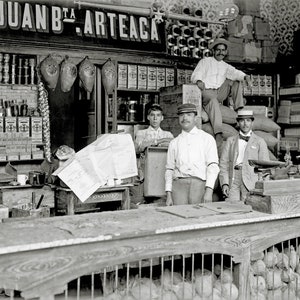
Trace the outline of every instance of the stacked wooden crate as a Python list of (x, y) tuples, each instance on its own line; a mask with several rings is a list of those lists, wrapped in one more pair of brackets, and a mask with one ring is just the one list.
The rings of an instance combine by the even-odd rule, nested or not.
[(164, 115), (164, 119), (161, 125), (162, 129), (171, 131), (175, 137), (181, 132), (181, 128), (178, 122), (177, 108), (181, 104), (188, 103), (192, 103), (196, 105), (198, 111), (197, 124), (198, 127), (201, 127), (201, 92), (197, 85), (193, 84), (184, 84), (180, 85), (174, 86), (160, 89), (160, 104), (163, 110)]

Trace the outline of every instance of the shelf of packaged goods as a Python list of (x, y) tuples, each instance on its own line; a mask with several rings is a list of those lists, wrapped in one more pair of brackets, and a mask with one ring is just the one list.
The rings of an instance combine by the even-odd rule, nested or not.
[(120, 92), (133, 92), (148, 93), (159, 93), (159, 90), (155, 90), (139, 89), (130, 89), (122, 88), (118, 88), (117, 91)]
[(279, 89), (279, 94), (280, 96), (293, 95), (297, 95), (297, 93), (300, 98), (300, 85), (296, 85), (298, 86), (282, 87)]

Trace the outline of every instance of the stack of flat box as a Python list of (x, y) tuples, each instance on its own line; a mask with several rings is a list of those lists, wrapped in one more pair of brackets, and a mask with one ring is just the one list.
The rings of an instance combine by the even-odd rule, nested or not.
[(280, 148), (284, 150), (290, 149), (291, 150), (299, 150), (299, 141), (300, 131), (300, 127), (295, 127), (291, 128), (285, 128), (284, 131), (284, 137), (281, 138), (280, 144)]
[(289, 100), (283, 100), (279, 102), (281, 103), (280, 104), (278, 108), (278, 114), (277, 123), (286, 124), (290, 124), (291, 105), (293, 103)]
[(291, 111), (290, 122), (292, 124), (300, 124), (300, 102), (293, 102), (291, 105), (291, 109), (290, 113)]

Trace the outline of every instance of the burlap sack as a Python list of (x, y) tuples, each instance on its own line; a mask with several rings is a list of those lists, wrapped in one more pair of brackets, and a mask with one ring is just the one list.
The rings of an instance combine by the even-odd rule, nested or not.
[(220, 105), (220, 107), (222, 118), (223, 123), (230, 124), (236, 124), (237, 122), (236, 120), (237, 114), (234, 110), (226, 106), (222, 105)]
[(232, 126), (228, 124), (223, 123), (222, 127), (223, 129), (223, 131), (222, 135), (224, 140), (226, 140), (228, 137), (233, 136), (238, 134), (238, 131)]
[(87, 57), (80, 63), (79, 68), (79, 75), (80, 79), (82, 82), (84, 87), (87, 92), (92, 92), (94, 86), (95, 78), (95, 68), (94, 64), (91, 63), (88, 57)]
[(278, 161), (278, 159), (273, 153), (271, 150), (267, 151), (269, 152), (269, 159), (272, 161)]
[(270, 150), (274, 150), (274, 148), (277, 144), (278, 146), (279, 140), (275, 137), (271, 134), (271, 133), (258, 130), (255, 130), (254, 133), (263, 138), (265, 141), (267, 145)]
[(213, 129), (210, 122), (208, 122), (203, 124), (202, 125), (202, 130), (212, 135), (213, 137), (214, 135)]
[(50, 55), (47, 57), (41, 62), (40, 67), (40, 71), (43, 78), (48, 88), (53, 89), (55, 89), (56, 86), (58, 81), (59, 75), (59, 66), (57, 61)]
[(67, 56), (66, 57), (62, 63), (61, 66), (61, 76), (60, 74), (61, 90), (64, 92), (69, 92), (71, 89), (77, 76), (77, 68), (75, 64), (71, 62)]
[(272, 120), (264, 116), (260, 115), (256, 115), (254, 116), (255, 118), (253, 124), (252, 130), (258, 130), (268, 132), (273, 132), (279, 130), (280, 130), (280, 126)]
[(205, 110), (203, 108), (201, 111), (201, 115), (202, 123), (206, 123), (209, 122), (209, 117)]

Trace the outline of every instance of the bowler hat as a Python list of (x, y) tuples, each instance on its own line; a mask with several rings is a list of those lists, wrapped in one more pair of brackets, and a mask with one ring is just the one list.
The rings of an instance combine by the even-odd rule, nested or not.
[(186, 103), (184, 104), (180, 104), (182, 105), (178, 106), (178, 110), (177, 114), (179, 115), (183, 113), (187, 113), (194, 112), (196, 115), (197, 113), (197, 109), (195, 105), (191, 103)]
[(229, 43), (226, 39), (220, 38), (218, 38), (214, 40), (209, 46), (210, 49), (212, 49), (216, 46), (220, 44), (222, 44), (226, 46), (227, 49), (229, 45)]
[(237, 120), (242, 119), (249, 119), (249, 118), (253, 120), (254, 120), (254, 118), (253, 111), (249, 110), (245, 110), (241, 109), (243, 110), (239, 110), (237, 116), (236, 120), (237, 118)]

